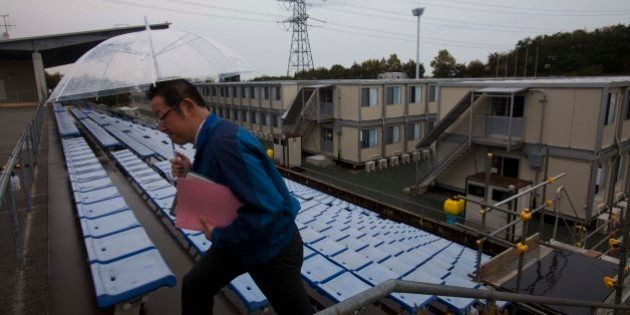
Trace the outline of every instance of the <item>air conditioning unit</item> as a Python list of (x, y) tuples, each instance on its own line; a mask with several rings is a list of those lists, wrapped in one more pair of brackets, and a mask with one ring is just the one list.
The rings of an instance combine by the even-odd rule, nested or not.
[(378, 160), (378, 169), (381, 170), (387, 169), (387, 159), (386, 159), (383, 158)]
[(376, 170), (375, 166), (375, 162), (373, 161), (369, 161), (365, 163), (365, 170), (367, 173), (374, 172)]
[(402, 164), (406, 164), (410, 162), (410, 155), (408, 154), (405, 154), (401, 155), (401, 162)]
[(389, 163), (391, 167), (398, 166), (399, 164), (399, 160), (398, 156), (394, 156), (389, 158)]
[(416, 162), (420, 160), (421, 158), (421, 153), (422, 152), (416, 151), (412, 153), (412, 158), (414, 162)]

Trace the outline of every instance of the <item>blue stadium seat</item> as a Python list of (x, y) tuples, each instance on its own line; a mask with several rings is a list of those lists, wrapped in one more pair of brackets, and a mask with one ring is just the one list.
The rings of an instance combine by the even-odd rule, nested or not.
[(339, 302), (347, 299), (372, 287), (348, 271), (341, 274), (326, 282), (319, 285), (319, 287), (333, 302)]
[(77, 204), (77, 211), (80, 218), (93, 219), (130, 209), (122, 197), (118, 197), (99, 202), (83, 205), (85, 204)]
[(140, 226), (132, 211), (128, 210), (93, 219), (80, 218), (83, 231), (84, 237), (92, 237), (96, 238), (103, 237), (135, 227)]
[(355, 274), (362, 278), (365, 281), (373, 285), (374, 286), (379, 284), (387, 280), (393, 279), (397, 279), (398, 275), (386, 267), (380, 264), (376, 263), (372, 263), (361, 269), (355, 272)]
[(138, 297), (150, 291), (166, 286), (171, 288), (175, 286), (176, 279), (157, 250), (153, 249), (107, 264), (94, 263), (90, 265), (96, 294), (97, 306), (103, 308)]
[(238, 295), (248, 312), (253, 312), (264, 308), (270, 306), (269, 302), (266, 298), (262, 292), (257, 286), (254, 281), (248, 273), (246, 273), (237, 277), (229, 283), (229, 288)]
[(359, 251), (358, 252), (366, 256), (376, 263), (379, 263), (390, 257), (390, 255), (379, 250), (371, 246), (367, 246)]
[(94, 190), (86, 192), (80, 192), (78, 191), (74, 192), (74, 197), (76, 202), (82, 204), (89, 204), (106, 200), (121, 196), (116, 188), (112, 186), (111, 187), (101, 188), (103, 189)]
[(411, 265), (403, 261), (396, 257), (391, 257), (380, 263), (380, 264), (387, 268), (396, 274), (400, 276), (403, 276), (407, 274), (416, 268), (416, 266), (415, 265)]
[(88, 256), (88, 263), (96, 263), (105, 264), (128, 257), (143, 251), (155, 248), (153, 244), (142, 227), (138, 227), (116, 233), (106, 237), (98, 238), (86, 237), (84, 240)]
[(371, 259), (367, 257), (352, 250), (346, 250), (329, 258), (333, 261), (346, 269), (346, 270), (353, 271), (359, 270), (372, 263)]
[(321, 255), (317, 254), (310, 257), (303, 262), (301, 273), (304, 278), (311, 286), (316, 287), (317, 284), (325, 282), (344, 272), (344, 269), (329, 260)]
[(329, 238), (324, 238), (324, 239), (314, 242), (308, 244), (311, 248), (323, 255), (329, 257), (336, 255), (348, 249), (345, 245), (340, 244)]

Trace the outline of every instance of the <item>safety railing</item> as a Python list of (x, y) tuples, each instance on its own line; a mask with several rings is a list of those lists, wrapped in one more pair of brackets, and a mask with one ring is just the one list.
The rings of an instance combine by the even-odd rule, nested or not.
[(367, 305), (377, 302), (392, 293), (407, 293), (468, 298), (481, 299), (486, 300), (486, 309), (484, 314), (495, 314), (493, 308), (496, 301), (502, 301), (549, 305), (558, 305), (582, 307), (589, 308), (593, 314), (598, 309), (609, 309), (627, 312), (630, 311), (630, 305), (623, 305), (607, 303), (585, 301), (581, 300), (549, 297), (504, 292), (488, 290), (475, 289), (453, 286), (397, 280), (392, 279), (384, 282), (358, 294), (337, 304), (331, 306), (317, 313), (317, 315), (329, 315), (352, 314), (361, 309)]
[(18, 194), (23, 194), (23, 206), (26, 211), (31, 211), (31, 187), (33, 187), (35, 180), (35, 170), (39, 153), (41, 130), (46, 113), (45, 106), (45, 102), (41, 102), (36, 109), (33, 117), (24, 129), (3, 170), (0, 174), (0, 212), (8, 211), (11, 220), (10, 227), (0, 226), (1, 231), (11, 229), (17, 261), (22, 267), (24, 258), (18, 216), (18, 206), (17, 201), (22, 199)]

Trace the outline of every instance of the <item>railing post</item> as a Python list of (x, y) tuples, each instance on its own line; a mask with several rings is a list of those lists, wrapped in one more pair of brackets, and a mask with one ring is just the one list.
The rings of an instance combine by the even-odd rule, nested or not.
[(30, 185), (28, 182), (28, 180), (25, 175), (25, 166), (22, 159), (22, 153), (20, 149), (20, 152), (18, 156), (20, 162), (22, 166), (19, 173), (19, 177), (22, 185), (22, 190), (24, 191), (25, 205), (28, 212), (31, 212), (32, 208), (31, 209), (30, 189)]
[(6, 190), (8, 201), (8, 205), (13, 225), (12, 230), (12, 234), (14, 241), (15, 251), (18, 262), (20, 267), (23, 267), (23, 259), (22, 244), (20, 234), (19, 221), (17, 213), (17, 210), (15, 206), (15, 202), (13, 194), (13, 189), (10, 179), (7, 186), (7, 192)]
[(29, 162), (29, 166), (31, 173), (31, 180), (34, 180), (35, 178), (34, 162), (33, 153), (33, 142), (31, 138), (27, 136), (25, 144), (26, 144), (28, 150)]
[[(523, 269), (523, 263), (525, 251), (523, 251), (519, 250), (518, 268), (517, 271), (516, 287), (515, 292), (518, 293), (520, 292), (520, 288)], [(524, 220), (523, 222), (522, 233), (520, 240), (520, 244), (524, 245), (526, 240), (528, 230), (528, 226), (529, 220)]]
[(551, 239), (555, 240), (557, 232), (557, 229), (559, 221), (559, 209), (561, 198), (560, 192), (561, 192), (562, 187), (563, 186), (559, 187), (556, 193), (555, 201), (554, 206), (554, 210), (555, 218), (553, 231)]
[(513, 117), (514, 97), (514, 92), (512, 92), (510, 98), (510, 105), (508, 121), (508, 140), (507, 151), (509, 152), (511, 151), (512, 137), (512, 127)]

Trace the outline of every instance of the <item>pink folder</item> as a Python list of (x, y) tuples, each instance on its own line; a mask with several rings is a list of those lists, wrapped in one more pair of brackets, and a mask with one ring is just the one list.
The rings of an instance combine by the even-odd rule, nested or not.
[(177, 183), (176, 212), (176, 227), (179, 228), (201, 231), (202, 227), (199, 218), (203, 217), (212, 225), (216, 227), (224, 227), (229, 225), (236, 218), (238, 209), (241, 205), (240, 201), (235, 197), (227, 186), (221, 185), (195, 174), (189, 174), (187, 177), (178, 179)]

